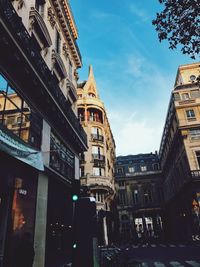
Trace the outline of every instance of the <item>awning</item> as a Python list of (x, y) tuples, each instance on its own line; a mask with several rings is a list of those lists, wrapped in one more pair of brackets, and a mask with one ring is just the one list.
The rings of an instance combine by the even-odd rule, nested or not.
[(0, 124), (0, 150), (21, 161), (41, 171), (44, 171), (44, 167), (41, 152), (33, 149), (27, 145), (11, 132), (4, 127)]

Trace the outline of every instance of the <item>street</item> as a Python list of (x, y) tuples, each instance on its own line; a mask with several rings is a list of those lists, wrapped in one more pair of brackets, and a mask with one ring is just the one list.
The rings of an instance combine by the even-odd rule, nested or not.
[(200, 267), (200, 244), (196, 242), (188, 245), (182, 244), (160, 244), (154, 245), (156, 244), (144, 245), (132, 245), (121, 250), (121, 258), (127, 261), (136, 260), (140, 262), (141, 266), (148, 267), (163, 267), (167, 266), (167, 267), (171, 266), (176, 267), (185, 267), (187, 266)]

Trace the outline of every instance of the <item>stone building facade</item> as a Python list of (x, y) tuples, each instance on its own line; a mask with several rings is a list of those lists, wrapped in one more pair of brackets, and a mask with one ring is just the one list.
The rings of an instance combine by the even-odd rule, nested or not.
[(115, 178), (117, 194), (117, 206), (120, 224), (119, 225), (119, 243), (136, 242), (145, 234), (147, 239), (154, 236), (161, 237), (162, 229), (162, 207), (163, 203), (162, 180), (162, 171), (161, 173), (159, 158), (157, 153), (149, 153), (147, 154), (143, 154), (123, 156), (118, 156), (116, 162), (116, 171)]
[(78, 107), (78, 117), (87, 135), (88, 149), (82, 156), (80, 170), (81, 184), (89, 187), (91, 195), (95, 197), (97, 206), (97, 211), (105, 211), (104, 215), (99, 212), (99, 217), (102, 217), (102, 225), (103, 227), (102, 232), (103, 240), (100, 240), (100, 243), (108, 244), (108, 243), (111, 238), (113, 230), (112, 222), (109, 219), (109, 212), (112, 212), (113, 199), (115, 194), (114, 179), (115, 148), (115, 143), (107, 116), (105, 107), (98, 94), (92, 67), (90, 65), (88, 80), (78, 85), (78, 91), (77, 89), (78, 99), (77, 103)]
[(79, 155), (87, 149), (87, 137), (77, 118), (77, 68), (82, 66), (80, 53), (76, 41), (78, 35), (72, 12), (68, 1), (48, 0), (20, 0), (8, 1), (0, 0), (0, 7), (0, 154), (0, 266), (15, 266), (16, 254), (15, 245), (19, 243), (25, 233), (29, 232), (30, 237), (34, 244), (35, 251), (34, 266), (55, 266), (64, 264), (70, 259), (72, 212), (71, 190), (73, 179), (79, 179)]
[(181, 65), (178, 70), (170, 101), (159, 152), (160, 160), (164, 181), (163, 185), (165, 202), (165, 228), (166, 238), (178, 240), (187, 240), (195, 237), (200, 230), (199, 224), (200, 190), (200, 110), (200, 87), (199, 83), (200, 67), (199, 63)]

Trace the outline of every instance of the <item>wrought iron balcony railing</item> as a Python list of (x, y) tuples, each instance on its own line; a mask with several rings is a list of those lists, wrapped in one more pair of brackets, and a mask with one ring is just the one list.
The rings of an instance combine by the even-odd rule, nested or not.
[(100, 154), (92, 154), (92, 159), (95, 160), (105, 162), (105, 156)]
[(91, 134), (92, 141), (97, 141), (104, 142), (104, 137), (102, 135), (96, 134)]

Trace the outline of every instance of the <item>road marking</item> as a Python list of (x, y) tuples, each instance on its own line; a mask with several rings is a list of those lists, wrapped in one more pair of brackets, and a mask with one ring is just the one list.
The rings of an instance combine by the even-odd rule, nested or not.
[(168, 245), (171, 247), (177, 247), (175, 245), (171, 244)]
[(195, 261), (187, 261), (185, 262), (194, 267), (200, 267), (200, 263)]
[(164, 264), (160, 262), (154, 262), (154, 266), (157, 267), (165, 267), (165, 264)]
[(166, 245), (162, 244), (159, 245), (162, 247), (166, 247)]
[(182, 264), (176, 261), (171, 261), (170, 264), (171, 265), (175, 267), (184, 267)]
[(156, 245), (154, 244), (152, 244), (151, 247), (156, 247)]
[(177, 245), (180, 247), (187, 247), (185, 245), (179, 244), (181, 245)]

